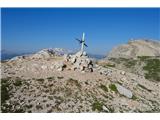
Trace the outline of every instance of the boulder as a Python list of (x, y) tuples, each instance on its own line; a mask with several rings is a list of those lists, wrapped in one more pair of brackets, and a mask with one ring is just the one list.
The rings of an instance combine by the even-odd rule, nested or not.
[(61, 67), (56, 70), (60, 71), (63, 71), (63, 68)]
[(125, 71), (121, 71), (120, 73), (121, 75), (125, 75)]
[(63, 71), (63, 69), (66, 65), (62, 62), (56, 62), (54, 65), (57, 70), (59, 71)]
[(80, 57), (84, 54), (80, 51), (76, 53), (75, 56)]
[(76, 62), (76, 57), (73, 57), (72, 56), (71, 61), (72, 64)]
[(64, 57), (64, 61), (68, 62), (69, 61), (69, 57), (68, 54), (65, 54)]
[(120, 94), (126, 96), (128, 98), (132, 98), (133, 95), (131, 91), (122, 86), (118, 84), (116, 84), (117, 89)]
[(107, 107), (103, 105), (102, 107), (103, 111), (110, 112), (108, 108)]

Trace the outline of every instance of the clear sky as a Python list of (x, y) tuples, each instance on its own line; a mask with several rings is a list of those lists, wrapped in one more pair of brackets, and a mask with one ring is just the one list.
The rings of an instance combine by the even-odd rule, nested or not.
[(72, 50), (80, 49), (78, 43), (74, 38), (81, 38), (82, 32), (86, 32), (86, 42), (89, 47), (86, 49), (89, 53), (100, 54), (104, 54), (113, 47), (119, 44), (126, 43), (129, 39), (146, 38), (151, 39), (160, 40), (160, 9), (156, 8), (94, 8), (6, 8), (2, 8), (1, 12), (2, 20), (1, 26), (2, 28), (2, 49), (17, 52), (30, 52), (40, 50), (40, 49), (53, 47), (64, 48)]

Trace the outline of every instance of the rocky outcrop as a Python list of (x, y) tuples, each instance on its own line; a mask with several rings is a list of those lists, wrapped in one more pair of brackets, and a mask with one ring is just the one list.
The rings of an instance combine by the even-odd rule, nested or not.
[(124, 44), (116, 47), (111, 50), (113, 51), (109, 52), (110, 53), (106, 56), (109, 58), (136, 58), (138, 56), (160, 56), (160, 42), (158, 41), (147, 40), (143, 40), (139, 39), (141, 40), (133, 40), (128, 42), (128, 44)]
[(49, 49), (44, 49), (40, 51), (35, 54), (32, 55), (31, 58), (43, 59), (50, 58), (56, 56), (62, 56), (67, 53), (68, 53), (68, 51), (60, 48), (56, 48), (52, 49), (53, 48)]
[(76, 69), (81, 71), (84, 72), (92, 72), (93, 70), (93, 64), (91, 59), (87, 56), (86, 52), (82, 52), (80, 51), (75, 54), (73, 55), (65, 55), (64, 58), (65, 61), (71, 63), (71, 68), (72, 70), (76, 70)]

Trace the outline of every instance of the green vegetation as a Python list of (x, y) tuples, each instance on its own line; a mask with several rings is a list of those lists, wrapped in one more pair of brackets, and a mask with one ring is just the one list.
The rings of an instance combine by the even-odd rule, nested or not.
[(160, 60), (158, 59), (149, 59), (146, 61), (146, 65), (142, 68), (146, 71), (145, 76), (145, 78), (148, 79), (155, 81), (160, 81)]
[(9, 89), (8, 91), (9, 85), (9, 81), (8, 83), (9, 79), (10, 78), (3, 78), (5, 79), (1, 79), (1, 104), (5, 103), (5, 101), (9, 99)]
[(53, 96), (48, 96), (48, 98), (49, 100), (53, 100)]
[(119, 64), (124, 61), (128, 61), (128, 59), (124, 58), (112, 58), (108, 59), (110, 60), (118, 64)]
[(39, 79), (36, 80), (43, 83), (44, 81), (44, 79), (43, 78), (39, 78)]
[(92, 109), (93, 111), (98, 110), (99, 112), (103, 110), (102, 105), (103, 107), (103, 103), (101, 103), (97, 101), (95, 101), (92, 105)]
[(136, 65), (137, 61), (137, 60), (128, 59), (124, 64), (126, 67), (130, 68)]
[(101, 85), (100, 88), (106, 92), (108, 92), (108, 88), (104, 85)]
[(115, 84), (110, 84), (109, 87), (112, 91), (118, 92), (117, 88)]
[(59, 79), (63, 79), (65, 77), (61, 76), (56, 77)]
[(150, 56), (138, 56), (136, 60), (135, 59), (119, 58), (110, 58), (109, 60), (115, 63), (116, 64), (122, 64), (127, 68), (133, 68), (129, 70), (134, 73), (133, 69), (134, 70), (136, 71), (135, 73), (137, 73), (137, 72), (135, 69), (139, 66), (140, 67), (145, 71), (144, 75), (146, 79), (156, 81), (160, 81), (160, 57), (156, 56), (158, 57)]
[[(137, 61), (137, 60), (130, 59), (124, 58), (112, 58), (108, 59), (118, 64), (124, 63), (122, 64), (128, 68), (130, 68), (136, 65)], [(114, 66), (115, 68), (115, 63)]]
[(134, 94), (132, 97), (133, 100), (137, 100), (138, 99)]
[(12, 83), (16, 86), (21, 86), (22, 84), (22, 83), (21, 79), (16, 79), (14, 83)]
[(144, 61), (150, 58), (150, 56), (140, 56), (136, 57), (141, 60), (139, 61)]
[(81, 86), (79, 82), (77, 82), (79, 81), (71, 78), (67, 81), (67, 85), (72, 85), (73, 86), (74, 85), (78, 87), (79, 89)]

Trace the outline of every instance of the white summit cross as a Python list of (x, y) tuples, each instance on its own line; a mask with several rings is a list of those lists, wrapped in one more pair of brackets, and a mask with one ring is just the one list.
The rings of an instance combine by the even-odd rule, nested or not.
[(76, 39), (81, 45), (81, 52), (85, 51), (84, 50), (84, 46), (87, 47), (88, 47), (85, 43), (85, 33), (83, 33), (82, 38), (81, 40), (76, 38)]

